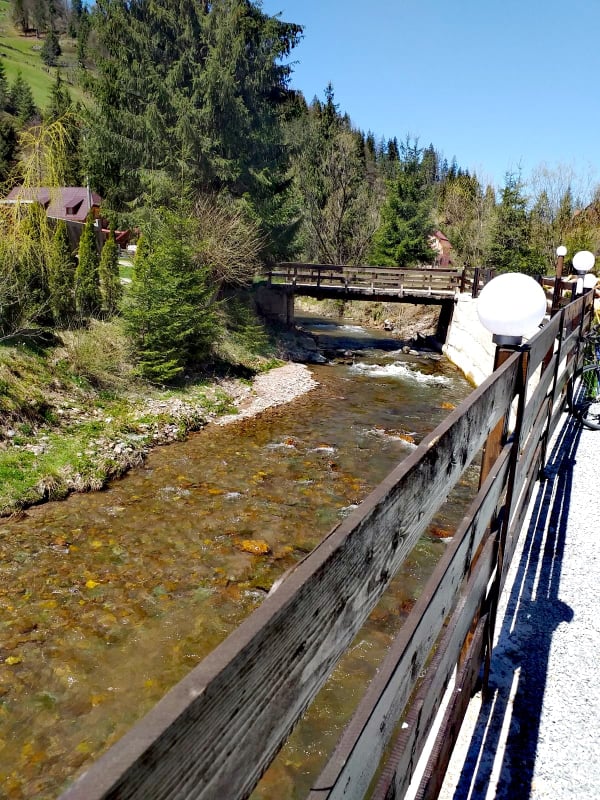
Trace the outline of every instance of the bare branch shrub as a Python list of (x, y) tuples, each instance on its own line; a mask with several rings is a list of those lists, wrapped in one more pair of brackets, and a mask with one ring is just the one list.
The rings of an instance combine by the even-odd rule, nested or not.
[(212, 279), (219, 286), (224, 284), (235, 285), (248, 285), (261, 268), (260, 253), (265, 244), (257, 222), (250, 218), (239, 206), (222, 202), (211, 196), (204, 196), (196, 203), (195, 210), (199, 242), (196, 257), (199, 263), (206, 268)]

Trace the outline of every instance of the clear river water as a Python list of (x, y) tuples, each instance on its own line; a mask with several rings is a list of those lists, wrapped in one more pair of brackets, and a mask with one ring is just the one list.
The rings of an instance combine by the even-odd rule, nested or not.
[[(224, 428), (211, 426), (181, 443), (153, 450), (145, 464), (101, 492), (75, 496), (31, 509), (24, 518), (0, 523), (0, 798), (56, 798), (74, 775), (112, 744), (172, 686), (258, 606), (277, 577), (299, 560), (470, 392), (471, 387), (444, 357), (402, 354), (395, 341), (371, 339), (373, 333), (353, 326), (307, 319), (320, 340), (352, 350), (340, 363), (310, 367), (320, 387), (294, 402)], [(325, 763), (343, 727), (442, 551), (476, 478), (473, 471), (460, 486), (402, 570), (254, 793), (255, 800), (302, 798)]]

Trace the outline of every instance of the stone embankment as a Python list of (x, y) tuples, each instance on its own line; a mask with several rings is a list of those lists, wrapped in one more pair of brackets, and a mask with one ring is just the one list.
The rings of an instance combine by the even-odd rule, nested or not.
[(479, 320), (476, 309), (477, 301), (467, 294), (460, 294), (458, 298), (449, 332), (448, 339), (443, 348), (444, 353), (463, 373), (468, 380), (475, 386), (479, 386), (491, 373), (493, 369), (495, 346), (492, 341), (492, 334), (485, 329)]

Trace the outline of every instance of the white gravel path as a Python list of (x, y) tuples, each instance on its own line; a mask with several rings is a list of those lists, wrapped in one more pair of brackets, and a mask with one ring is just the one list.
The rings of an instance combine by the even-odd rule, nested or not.
[(492, 660), (490, 699), (483, 704), (479, 694), (473, 699), (440, 798), (444, 800), (526, 800), (599, 800), (600, 792), (600, 432), (579, 429), (566, 415), (554, 440), (546, 480), (536, 488), (505, 587), (497, 627), (497, 641)]

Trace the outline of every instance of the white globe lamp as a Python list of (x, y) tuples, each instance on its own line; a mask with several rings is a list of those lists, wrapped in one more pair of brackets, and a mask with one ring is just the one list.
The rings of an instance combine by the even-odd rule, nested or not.
[(564, 258), (567, 254), (567, 250), (566, 246), (562, 245), (561, 245), (557, 247), (556, 252), (557, 257), (561, 257)]
[(532, 277), (519, 273), (505, 273), (496, 277), (484, 287), (479, 297), (477, 309), (479, 318), (484, 327), (493, 334), (493, 341), (498, 345), (521, 346), (523, 338), (533, 334), (546, 314), (547, 302), (544, 290)]
[(593, 289), (596, 285), (599, 279), (592, 273), (586, 273), (583, 279), (583, 289), (586, 290)]
[(575, 253), (572, 260), (575, 271), (579, 274), (589, 272), (593, 267), (595, 263), (595, 257), (593, 253), (589, 251), (583, 250)]
[(578, 277), (575, 290), (575, 296), (580, 296), (583, 292), (585, 287), (584, 278), (589, 271), (593, 268), (595, 261), (595, 257), (593, 253), (586, 250), (575, 253), (572, 260), (574, 269)]

